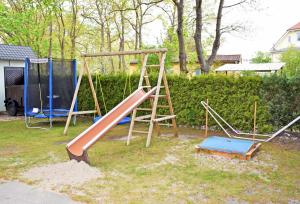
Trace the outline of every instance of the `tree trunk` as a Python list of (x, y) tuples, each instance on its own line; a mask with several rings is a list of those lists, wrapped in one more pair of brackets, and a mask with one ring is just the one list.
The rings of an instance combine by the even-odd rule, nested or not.
[(202, 42), (203, 21), (202, 6), (202, 0), (196, 0), (196, 29), (194, 37), (196, 48), (197, 56), (203, 72), (208, 73), (210, 69), (210, 67), (213, 63), (215, 59), (218, 50), (220, 46), (221, 32), (221, 28), (222, 12), (224, 4), (224, 0), (220, 0), (219, 3), (217, 17), (215, 32), (215, 35), (212, 49), (211, 53), (207, 61), (205, 60)]
[(208, 63), (210, 67), (212, 65), (214, 61), (218, 50), (220, 46), (221, 33), (221, 29), (222, 13), (224, 4), (224, 0), (220, 0), (218, 9), (217, 18), (215, 34), (215, 37), (211, 54), (209, 58), (208, 59)]
[(76, 31), (77, 15), (78, 11), (77, 4), (77, 0), (71, 0), (72, 6), (72, 22), (70, 35), (71, 41), (71, 51), (70, 56), (73, 60), (75, 58), (76, 44), (76, 38), (77, 36)]
[(204, 57), (204, 52), (202, 44), (202, 29), (203, 25), (202, 10), (202, 0), (196, 0), (196, 28), (194, 36), (195, 43), (198, 60), (200, 64), (202, 72), (208, 73), (209, 69), (209, 66), (208, 66)]
[[(110, 20), (106, 19), (106, 28), (107, 44), (107, 48), (110, 53), (112, 50), (111, 34), (110, 28), (109, 21)], [(112, 70), (110, 71), (115, 72), (115, 69), (113, 59), (114, 58), (110, 57), (109, 58), (111, 65)]]
[[(125, 26), (124, 11), (120, 11), (121, 19), (121, 25), (120, 38), (119, 47), (119, 51), (124, 51), (125, 47), (125, 37), (124, 39), (125, 31)], [(126, 65), (124, 55), (122, 55), (121, 57), (120, 55), (120, 60), (119, 64), (123, 72), (124, 70), (125, 72)]]
[(49, 46), (48, 57), (51, 58), (52, 58), (52, 54), (53, 40), (53, 24), (52, 19), (51, 19), (49, 27)]
[(183, 29), (183, 24), (184, 6), (184, 0), (179, 0), (179, 2), (175, 1), (175, 4), (177, 8), (177, 17), (178, 19), (177, 34), (179, 46), (179, 55), (180, 71), (184, 73), (186, 73), (188, 72), (186, 66), (186, 58), (185, 43)]

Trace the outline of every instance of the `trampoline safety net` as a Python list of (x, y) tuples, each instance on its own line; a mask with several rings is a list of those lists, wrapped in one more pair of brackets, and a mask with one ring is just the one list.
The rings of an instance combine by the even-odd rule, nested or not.
[(61, 117), (67, 116), (72, 102), (72, 99), (76, 85), (76, 61), (74, 60), (47, 59), (41, 60), (33, 60), (27, 59), (25, 67), (25, 74), (24, 78), (25, 84), (24, 93), (25, 107), (24, 105), (25, 116), (33, 117), (37, 117), (41, 115), (48, 118)]

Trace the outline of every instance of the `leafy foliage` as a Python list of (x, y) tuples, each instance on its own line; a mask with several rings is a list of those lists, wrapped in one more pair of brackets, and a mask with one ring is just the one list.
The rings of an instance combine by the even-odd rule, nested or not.
[(254, 56), (251, 60), (252, 63), (270, 63), (272, 60), (269, 54), (267, 53), (261, 52), (263, 51), (258, 51), (257, 53), (256, 51), (255, 58)]
[(284, 69), (284, 73), (289, 77), (300, 76), (300, 51), (295, 49), (296, 48), (291, 48), (282, 54), (281, 59), (282, 61), (286, 63)]
[[(225, 119), (236, 128), (243, 130), (251, 130), (253, 126), (253, 115), (254, 103), (256, 100), (258, 105), (257, 114), (257, 122), (258, 130), (262, 132), (269, 131), (273, 128), (284, 125), (296, 116), (300, 114), (300, 98), (297, 94), (300, 90), (300, 78), (289, 79), (281, 76), (275, 76), (263, 78), (256, 76), (238, 77), (234, 77), (219, 75), (203, 75), (189, 79), (183, 76), (169, 75), (168, 80), (170, 88), (172, 100), (178, 124), (193, 126), (199, 126), (204, 124), (205, 118), (205, 109), (201, 106), (200, 101), (209, 99), (209, 104)], [(117, 74), (113, 75), (105, 75), (99, 76), (103, 90), (105, 100), (108, 111), (125, 98), (131, 92), (127, 88), (123, 98), (126, 75), (122, 74)], [(79, 95), (79, 105), (81, 109), (91, 109), (94, 105), (91, 93), (88, 90), (87, 78), (84, 78)], [(137, 87), (139, 75), (132, 75), (130, 78), (130, 85), (134, 91)], [(98, 82), (97, 94), (99, 98), (99, 103), (103, 104)], [(155, 84), (156, 75), (151, 75), (151, 84)], [(210, 118), (210, 126), (216, 125), (212, 118)]]

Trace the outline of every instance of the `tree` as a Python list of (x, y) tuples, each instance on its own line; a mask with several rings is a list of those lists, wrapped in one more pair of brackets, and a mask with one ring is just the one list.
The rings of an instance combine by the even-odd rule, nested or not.
[(257, 52), (256, 52), (255, 56), (251, 59), (251, 63), (270, 63), (272, 60), (270, 56), (270, 54), (262, 52), (263, 51), (259, 51)]
[(288, 77), (300, 76), (300, 50), (298, 50), (294, 48), (290, 48), (282, 54), (281, 59), (285, 64), (283, 71), (285, 72)]
[(186, 65), (187, 57), (185, 47), (185, 42), (183, 30), (183, 26), (184, 18), (183, 20), (184, 14), (184, 0), (173, 0), (177, 10), (177, 31), (176, 29), (177, 34), (179, 49), (179, 57), (180, 71), (184, 73), (187, 73), (187, 69)]
[(30, 46), (37, 52), (38, 56), (44, 56), (48, 55), (49, 50), (48, 49), (49, 43), (48, 39), (49, 33), (48, 27), (50, 21), (48, 8), (49, 8), (49, 0), (44, 0), (42, 1), (6, 1), (8, 2), (2, 1), (0, 3), (0, 37), (4, 43)]
[(212, 37), (213, 42), (211, 51), (207, 60), (205, 57), (205, 53), (203, 43), (203, 35), (204, 31), (203, 22), (204, 16), (203, 9), (205, 0), (196, 0), (196, 6), (195, 10), (196, 14), (196, 27), (194, 37), (198, 61), (200, 62), (202, 71), (205, 73), (209, 72), (210, 68), (214, 61), (221, 43), (221, 38), (223, 34), (235, 31), (238, 31), (242, 29), (242, 26), (238, 24), (236, 25), (233, 24), (231, 25), (222, 26), (222, 21), (224, 16), (223, 13), (224, 9), (231, 9), (235, 7), (240, 6), (246, 3), (250, 4), (254, 0), (240, 0), (234, 3), (225, 6), (225, 0), (218, 0), (216, 16), (215, 17), (215, 31)]

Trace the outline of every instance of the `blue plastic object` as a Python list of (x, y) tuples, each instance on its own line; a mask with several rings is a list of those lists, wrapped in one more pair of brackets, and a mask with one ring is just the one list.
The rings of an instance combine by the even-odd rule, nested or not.
[(204, 149), (222, 152), (231, 153), (235, 153), (245, 155), (248, 153), (251, 148), (255, 143), (254, 141), (238, 139), (229, 138), (216, 136), (211, 136), (204, 140), (202, 143), (198, 144), (198, 147), (202, 149)]
[(67, 117), (69, 112), (69, 110), (65, 109), (52, 109), (52, 114), (50, 113), (50, 109), (43, 109), (43, 113), (34, 113), (32, 110), (30, 111), (25, 112), (28, 117), (40, 118), (41, 119), (46, 118), (50, 118), (50, 114), (51, 115), (54, 117)]
[[(120, 125), (130, 123), (131, 119), (130, 117), (125, 117), (117, 124)], [(98, 121), (102, 116), (99, 116), (95, 117), (93, 121), (94, 123)]]

